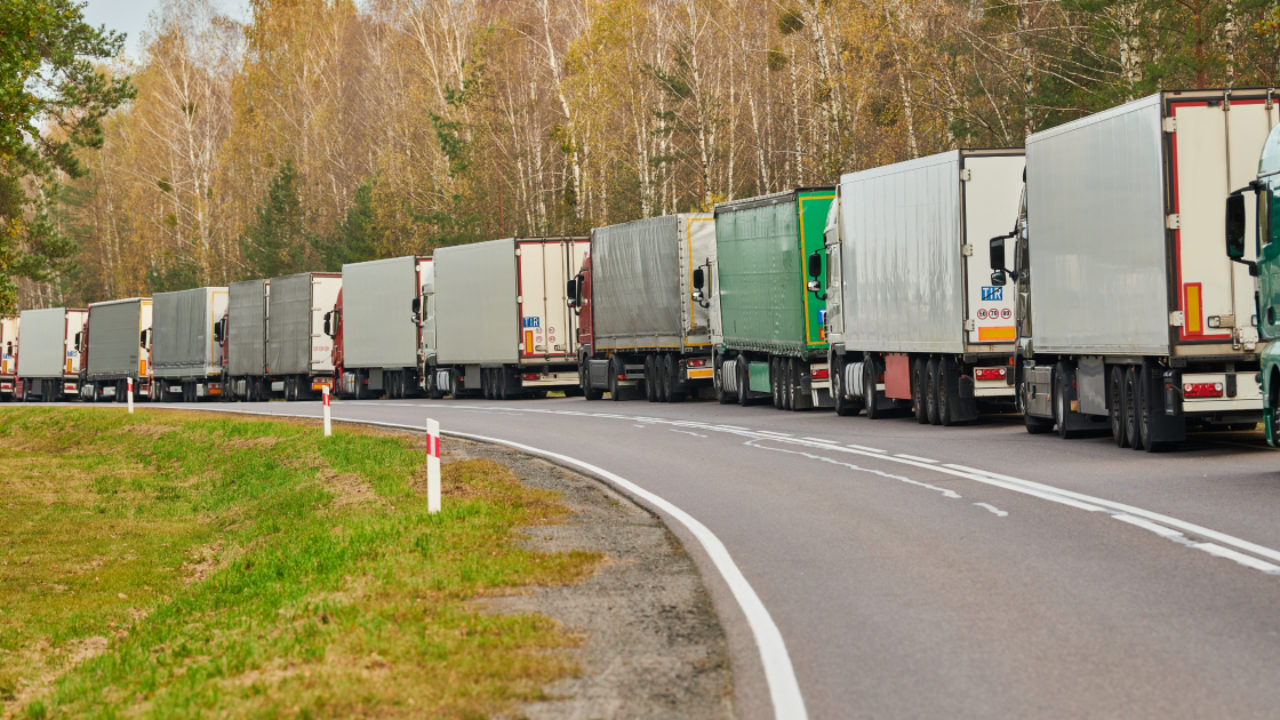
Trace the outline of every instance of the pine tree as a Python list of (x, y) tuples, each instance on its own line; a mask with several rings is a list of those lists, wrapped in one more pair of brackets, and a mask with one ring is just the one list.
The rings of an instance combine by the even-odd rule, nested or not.
[(270, 183), (266, 197), (257, 210), (255, 222), (247, 228), (241, 239), (245, 278), (270, 278), (305, 270), (306, 250), (312, 239), (308, 232), (305, 214), (297, 189), (297, 173), (291, 160), (285, 159)]

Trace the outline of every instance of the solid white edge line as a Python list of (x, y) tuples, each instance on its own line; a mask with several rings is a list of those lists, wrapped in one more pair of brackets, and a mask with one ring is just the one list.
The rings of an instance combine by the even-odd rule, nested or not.
[[(582, 470), (649, 504), (686, 528), (699, 542), (725, 581), (743, 612), (758, 647), (776, 718), (780, 720), (805, 720), (808, 716), (791, 660), (780, 631), (765, 606), (732, 558), (724, 544), (709, 528), (669, 501), (607, 470), (572, 457), (511, 441), (480, 435), (444, 430), (443, 435), (500, 445), (565, 464)], [(426, 428), (406, 424), (334, 418), (339, 422), (385, 427), (419, 432)], [(270, 417), (317, 418), (311, 415), (262, 413), (228, 409), (222, 412)]]

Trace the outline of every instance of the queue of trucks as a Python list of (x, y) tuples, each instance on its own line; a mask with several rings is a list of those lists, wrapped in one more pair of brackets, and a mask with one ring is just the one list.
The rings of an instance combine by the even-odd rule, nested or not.
[[(437, 249), (431, 257), (410, 256), (346, 264), (340, 273), (307, 273), (89, 305), (88, 309), (29, 310), (0, 323), (0, 400), (123, 399), (131, 386), (140, 399), (303, 400), (327, 389), (343, 397), (539, 397), (548, 393), (668, 402), (702, 397), (792, 411), (831, 407), (836, 415), (913, 416), (917, 422), (944, 425), (973, 421), (985, 412), (1020, 412), (1029, 433), (1110, 433), (1118, 445), (1152, 451), (1175, 445), (1193, 428), (1250, 428), (1263, 418), (1269, 443), (1280, 433), (1280, 319), (1280, 236), (1270, 219), (1280, 208), (1280, 115), (1272, 89), (1163, 92), (1029, 136), (1024, 149), (959, 150), (843, 175), (838, 183), (719, 203), (711, 213), (685, 213), (596, 228), (588, 237), (509, 238)], [(1226, 253), (1222, 246), (1223, 197), (1226, 201)]]

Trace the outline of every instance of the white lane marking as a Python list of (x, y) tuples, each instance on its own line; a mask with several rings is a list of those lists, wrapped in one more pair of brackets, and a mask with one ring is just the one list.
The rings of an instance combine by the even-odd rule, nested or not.
[(850, 444), (846, 446), (852, 449), (859, 450), (870, 453), (881, 454), (886, 454), (886, 450), (854, 444)]
[(750, 432), (781, 438), (787, 438), (789, 439), (794, 437), (794, 435), (787, 433), (768, 430), (747, 430)]
[(993, 505), (982, 502), (972, 503), (976, 506), (987, 510), (998, 517), (1002, 518), (1006, 517), (1010, 514), (1006, 511), (1001, 510)]
[(803, 440), (825, 444), (834, 445), (839, 444), (838, 441), (834, 441), (820, 438), (810, 437), (804, 437)]
[(895, 454), (895, 457), (931, 464), (936, 464), (938, 461), (931, 459), (912, 455), (899, 453), (900, 454)]
[(670, 431), (676, 433), (683, 434), (699, 438), (706, 438), (709, 436), (691, 431), (674, 428), (671, 428)]
[(1147, 520), (1127, 514), (1114, 514), (1114, 519), (1145, 529), (1161, 537), (1186, 547), (1202, 551), (1215, 557), (1231, 560), (1243, 566), (1272, 575), (1280, 575), (1280, 565), (1276, 565), (1214, 543), (1206, 542), (1197, 542), (1187, 537), (1183, 533)]
[[(760, 440), (753, 439), (747, 441), (745, 445), (759, 449), (791, 455), (801, 456), (813, 460), (846, 468), (853, 471), (866, 473), (933, 491), (938, 493), (950, 499), (961, 499), (960, 495), (953, 490), (936, 486), (899, 475), (840, 461), (833, 458), (797, 450), (770, 447), (759, 444)], [(773, 438), (764, 438), (761, 440), (769, 440)]]
[(609, 471), (569, 456), (506, 440), (467, 433), (448, 432), (444, 434), (467, 439), (498, 444), (574, 466), (600, 478), (626, 493), (638, 497), (684, 526), (698, 541), (726, 582), (746, 617), (760, 652), (776, 718), (805, 720), (807, 713), (794, 670), (781, 633), (768, 611), (732, 558), (724, 544), (709, 528), (669, 501)]
[[(759, 650), (776, 718), (804, 720), (808, 717), (793, 666), (780, 631), (763, 603), (734, 561), (723, 543), (709, 528), (669, 501), (607, 470), (572, 457), (511, 441), (467, 433), (444, 431), (444, 435), (501, 445), (573, 466), (595, 476), (628, 494), (640, 498), (682, 525), (695, 537), (722, 576), (743, 612)], [(355, 419), (338, 419), (343, 422), (417, 431), (425, 430), (424, 426)], [(317, 419), (314, 415), (257, 412), (227, 408), (216, 411), (260, 416)]]

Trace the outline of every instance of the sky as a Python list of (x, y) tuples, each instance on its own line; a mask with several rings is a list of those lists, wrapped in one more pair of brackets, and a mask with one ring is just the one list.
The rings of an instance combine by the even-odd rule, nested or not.
[[(125, 53), (136, 60), (139, 56), (142, 31), (146, 28), (148, 15), (162, 5), (162, 0), (89, 0), (83, 14), (86, 20), (92, 26), (106, 25), (110, 29), (127, 33)], [(211, 0), (213, 5), (242, 21), (248, 18), (248, 0)]]

